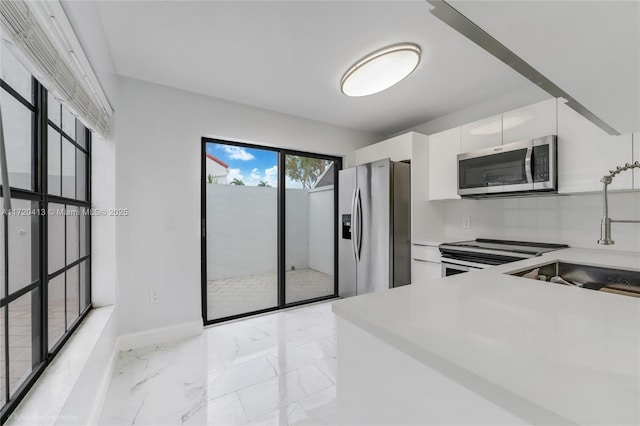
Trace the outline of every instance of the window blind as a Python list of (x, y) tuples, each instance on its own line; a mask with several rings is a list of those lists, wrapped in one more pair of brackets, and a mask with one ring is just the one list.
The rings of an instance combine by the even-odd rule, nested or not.
[(19, 51), (28, 63), (24, 65), (56, 96), (72, 110), (85, 125), (102, 136), (107, 137), (110, 130), (112, 109), (60, 5), (57, 1), (46, 1), (1, 0), (0, 5), (0, 22), (3, 36)]

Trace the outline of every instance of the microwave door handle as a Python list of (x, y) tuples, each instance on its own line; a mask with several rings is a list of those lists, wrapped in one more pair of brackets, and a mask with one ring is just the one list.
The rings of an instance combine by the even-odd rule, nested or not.
[(532, 164), (532, 159), (533, 147), (529, 147), (526, 154), (525, 161), (525, 170), (527, 181), (527, 183), (533, 183)]

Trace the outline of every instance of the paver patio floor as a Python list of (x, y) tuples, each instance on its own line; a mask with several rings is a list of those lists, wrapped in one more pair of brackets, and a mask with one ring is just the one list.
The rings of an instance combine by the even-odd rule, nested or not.
[[(207, 305), (207, 315), (209, 320), (275, 307), (277, 303), (277, 272), (271, 272), (262, 274), (248, 276), (225, 278), (208, 282)], [(330, 295), (334, 293), (334, 281), (333, 276), (311, 269), (286, 271), (285, 278), (286, 299), (288, 303)]]

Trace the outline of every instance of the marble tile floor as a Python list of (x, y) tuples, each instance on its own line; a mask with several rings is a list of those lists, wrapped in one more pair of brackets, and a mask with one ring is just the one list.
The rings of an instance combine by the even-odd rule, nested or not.
[[(208, 282), (207, 294), (208, 316), (209, 320), (271, 308), (277, 305), (277, 276), (275, 272), (256, 275), (226, 278)], [(285, 272), (285, 283), (287, 303), (316, 298), (333, 294), (334, 290), (334, 281), (333, 276), (311, 269), (299, 269)]]
[(200, 336), (170, 343), (143, 348), (121, 353), (107, 395), (100, 421), (101, 425), (145, 424), (150, 425), (240, 425), (249, 424), (270, 425), (317, 424), (336, 424), (336, 338), (335, 321), (331, 308), (331, 301), (209, 327)]

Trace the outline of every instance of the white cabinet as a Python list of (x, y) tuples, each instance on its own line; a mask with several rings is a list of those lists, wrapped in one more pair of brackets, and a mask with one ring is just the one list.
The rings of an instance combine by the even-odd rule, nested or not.
[(355, 159), (356, 165), (359, 165), (388, 158), (392, 161), (402, 161), (411, 160), (412, 156), (412, 142), (415, 132), (408, 132), (408, 133), (394, 137), (390, 139), (371, 145), (356, 150), (355, 155)]
[(412, 283), (422, 283), (432, 279), (441, 278), (441, 257), (439, 249), (436, 245), (412, 244)]
[(502, 114), (502, 143), (505, 144), (522, 140), (557, 134), (557, 100), (554, 98), (511, 111)]
[(439, 263), (426, 261), (418, 259), (412, 259), (412, 267), (411, 271), (412, 275), (411, 281), (412, 285), (424, 283), (430, 280), (440, 278), (441, 276), (441, 264)]
[[(609, 135), (562, 102), (558, 102), (558, 184), (560, 193), (573, 193), (599, 191), (603, 188), (600, 179), (611, 169), (632, 161), (632, 135), (613, 136)], [(632, 173), (624, 172), (615, 177), (609, 188), (613, 190), (632, 189)]]
[(468, 152), (532, 138), (557, 134), (557, 100), (553, 98), (464, 125), (461, 128), (461, 152)]
[[(632, 134), (633, 142), (633, 161), (640, 161), (640, 132)], [(635, 168), (637, 169), (633, 169), (633, 189), (640, 189), (640, 168)]]
[(502, 145), (502, 113), (494, 116), (461, 126), (461, 152), (469, 152), (491, 147)]
[(444, 131), (429, 136), (429, 200), (459, 199), (460, 198), (457, 194), (457, 154), (461, 153), (460, 146), (461, 127), (458, 127)]
[(412, 241), (418, 241), (437, 240), (443, 237), (444, 224), (443, 221), (443, 202), (429, 202), (429, 136), (415, 133), (413, 139), (411, 169), (411, 237)]

